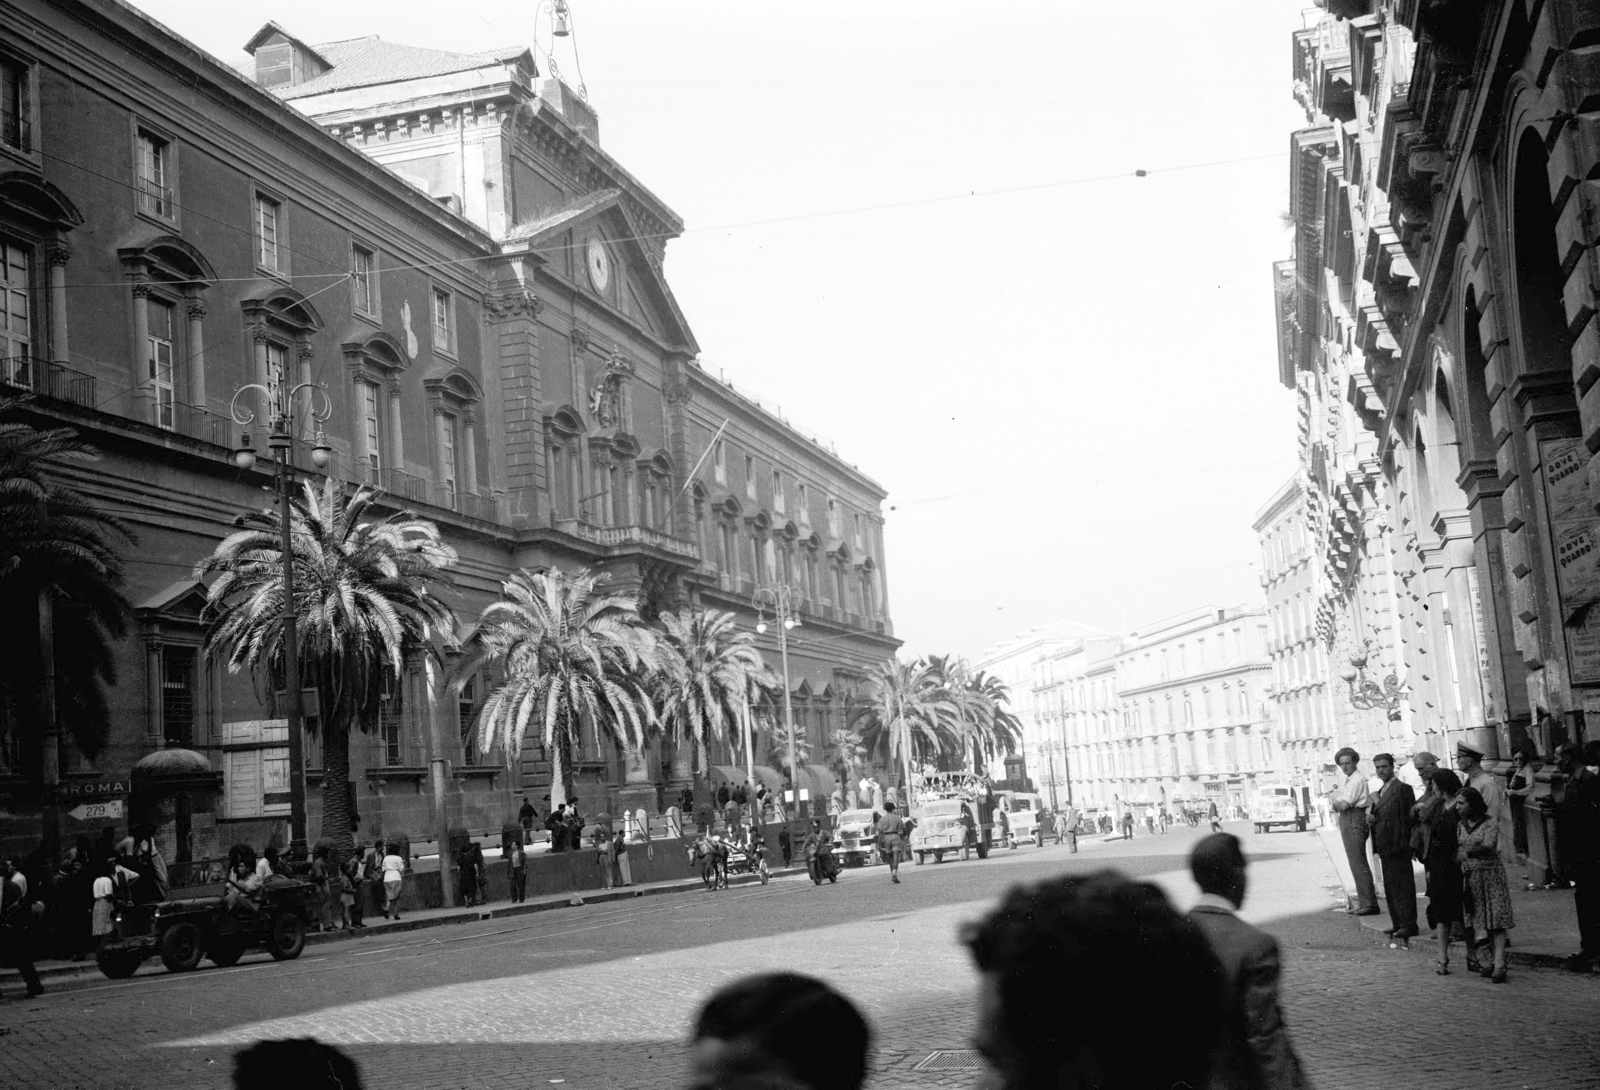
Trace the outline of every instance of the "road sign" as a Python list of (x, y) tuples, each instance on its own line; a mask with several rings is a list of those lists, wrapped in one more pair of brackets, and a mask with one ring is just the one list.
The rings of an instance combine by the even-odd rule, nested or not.
[(68, 817), (76, 821), (105, 820), (121, 820), (124, 816), (124, 802), (120, 798), (107, 801), (84, 803), (67, 812)]

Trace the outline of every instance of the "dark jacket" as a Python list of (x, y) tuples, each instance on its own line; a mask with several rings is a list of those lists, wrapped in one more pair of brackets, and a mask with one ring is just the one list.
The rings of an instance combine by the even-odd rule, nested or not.
[(1310, 1090), (1289, 1036), (1278, 1000), (1280, 965), (1278, 944), (1273, 937), (1220, 908), (1200, 904), (1189, 913), (1190, 919), (1205, 933), (1224, 970), (1223, 1010), (1226, 1018), (1206, 1090)]
[(1370, 829), (1374, 853), (1383, 858), (1410, 857), (1412, 851), (1411, 838), (1414, 822), (1412, 811), (1415, 801), (1413, 789), (1397, 778), (1392, 778), (1374, 797), (1370, 821)]
[(1566, 785), (1562, 799), (1557, 808), (1557, 829), (1560, 858), (1563, 866), (1600, 863), (1600, 779), (1581, 766)]

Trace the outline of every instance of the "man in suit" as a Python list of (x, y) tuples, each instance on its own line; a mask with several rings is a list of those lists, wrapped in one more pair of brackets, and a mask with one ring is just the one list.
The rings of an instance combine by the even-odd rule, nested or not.
[(1381, 753), (1374, 757), (1374, 767), (1382, 786), (1373, 798), (1371, 810), (1371, 832), (1373, 851), (1379, 858), (1391, 927), (1387, 930), (1397, 944), (1408, 945), (1407, 939), (1418, 934), (1416, 890), (1412, 862), (1411, 834), (1414, 826), (1412, 810), (1415, 800), (1413, 789), (1395, 776), (1393, 756), (1387, 753)]
[(1569, 969), (1586, 973), (1600, 956), (1600, 774), (1600, 739), (1582, 747), (1569, 743), (1560, 747), (1556, 753), (1558, 769), (1567, 779), (1556, 819), (1560, 860), (1564, 876), (1574, 884), (1581, 949), (1566, 961)]
[(1189, 868), (1202, 894), (1189, 916), (1208, 939), (1224, 970), (1222, 1009), (1226, 1021), (1207, 1085), (1208, 1090), (1308, 1090), (1309, 1086), (1291, 1042), (1278, 1000), (1280, 965), (1278, 945), (1273, 937), (1240, 919), (1236, 914), (1243, 902), (1247, 883), (1246, 863), (1238, 838), (1226, 832), (1208, 835), (1191, 851)]

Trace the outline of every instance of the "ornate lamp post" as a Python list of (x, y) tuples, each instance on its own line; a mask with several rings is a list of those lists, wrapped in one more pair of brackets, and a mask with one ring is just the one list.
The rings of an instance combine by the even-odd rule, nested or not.
[(1400, 707), (1405, 695), (1405, 688), (1393, 671), (1383, 679), (1381, 686), (1367, 675), (1366, 668), (1373, 650), (1369, 641), (1364, 639), (1360, 649), (1352, 653), (1349, 658), (1350, 665), (1339, 672), (1350, 688), (1349, 698), (1352, 705), (1359, 710), (1383, 709), (1390, 720), (1400, 719)]
[[(280, 392), (281, 402), (270, 405), (273, 417), (268, 439), (275, 458), (274, 485), (279, 505), (283, 570), (283, 651), (285, 662), (286, 710), (289, 759), (291, 841), (289, 855), (302, 859), (307, 853), (306, 807), (304, 774), (303, 713), (299, 671), (291, 523), (291, 493), (294, 479), (291, 458), (294, 441), (294, 404), (300, 390), (312, 391), (306, 402), (308, 414), (318, 425), (310, 457), (318, 469), (325, 469), (333, 453), (320, 426), (331, 414), (332, 404), (324, 386), (307, 382)], [(250, 384), (237, 389), (230, 405), (230, 414), (235, 423), (245, 428), (255, 420), (255, 413), (239, 399), (247, 391), (257, 391), (270, 402), (274, 393), (264, 385)], [(245, 430), (233, 459), (241, 470), (253, 469), (257, 455)], [(320, 392), (323, 406), (318, 412), (315, 397)]]
[(758, 587), (754, 596), (758, 610), (757, 632), (763, 634), (768, 630), (763, 610), (764, 604), (770, 602), (779, 640), (783, 679), (785, 724), (788, 743), (788, 761), (790, 785), (794, 795), (794, 812), (799, 810), (799, 794), (788, 658), (788, 631), (801, 624), (793, 609), (793, 588), (785, 583), (773, 583)]

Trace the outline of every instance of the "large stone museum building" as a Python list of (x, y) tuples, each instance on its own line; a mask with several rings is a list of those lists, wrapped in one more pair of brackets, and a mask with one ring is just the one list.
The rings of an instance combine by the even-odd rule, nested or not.
[[(0, 395), (26, 395), (30, 421), (76, 428), (103, 453), (96, 462), (63, 466), (62, 477), (133, 528), (126, 579), (137, 622), (121, 648), (109, 747), (93, 758), (66, 747), (63, 793), (115, 802), (138, 761), (169, 747), (203, 754), (193, 811), (164, 832), (168, 859), (208, 856), (238, 840), (262, 844), (282, 826), (285, 737), (278, 699), (206, 659), (195, 568), (243, 514), (272, 502), (262, 399), (244, 386), (320, 385), (327, 398), (300, 396), (301, 416), (325, 407), (332, 477), (379, 488), (384, 511), (408, 509), (437, 523), (458, 554), (456, 612), (468, 624), (516, 568), (601, 569), (646, 616), (689, 602), (731, 611), (753, 629), (761, 587), (790, 584), (802, 625), (789, 632), (791, 699), (816, 761), (861, 676), (896, 650), (885, 585), (882, 487), (837, 453), (698, 366), (696, 342), (663, 274), (666, 243), (683, 229), (679, 217), (602, 149), (595, 110), (519, 48), (469, 56), (366, 38), (315, 45), (269, 23), (227, 64), (117, 0), (11, 0), (0, 23), (0, 331)], [(481, 678), (429, 709), (426, 685), (399, 677), (380, 721), (352, 741), (352, 779), (362, 835), (432, 835), (426, 717), (444, 717), (451, 825), (497, 830), (525, 794), (540, 803), (550, 772), (536, 748), (518, 764), (472, 752), (461, 735), (485, 689)], [(7, 721), (0, 736), (0, 849), (26, 846), (38, 837), (40, 806), (19, 759), (28, 724)], [(608, 807), (624, 777), (620, 755), (590, 740), (579, 758), (579, 801), (588, 814)], [(308, 758), (311, 834), (317, 836), (319, 761), (314, 740)], [(649, 754), (650, 778), (663, 789), (672, 778), (671, 752)], [(251, 471), (234, 464), (242, 431), (263, 454)], [(69, 838), (117, 821), (86, 816), (64, 829)], [(776, 667), (775, 626), (760, 642)]]

